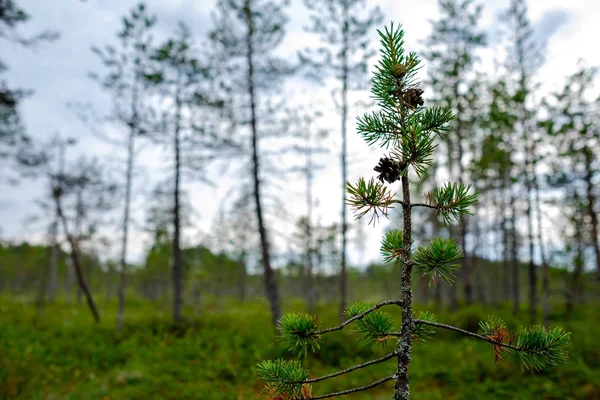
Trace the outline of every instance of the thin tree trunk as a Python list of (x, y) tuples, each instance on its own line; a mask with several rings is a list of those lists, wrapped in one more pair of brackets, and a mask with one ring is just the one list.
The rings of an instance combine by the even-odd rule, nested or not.
[(502, 231), (503, 251), (503, 268), (502, 301), (508, 303), (510, 299), (510, 263), (509, 261), (511, 257), (509, 243), (509, 219), (507, 213), (508, 204), (506, 197), (506, 192), (509, 187), (509, 184), (505, 178), (504, 188), (503, 186), (502, 191), (501, 208), (502, 220), (501, 227)]
[[(454, 149), (452, 139), (449, 134), (446, 141), (447, 145), (448, 157), (448, 165), (449, 179), (450, 181), (454, 180), (455, 175), (454, 171), (455, 163)], [(448, 294), (449, 306), (451, 310), (456, 310), (458, 307), (458, 300), (457, 285), (448, 285)], [(448, 229), (450, 236), (453, 237), (455, 232), (452, 226), (449, 226)], [(439, 295), (441, 300), (441, 293), (442, 289), (441, 285), (446, 284), (440, 281), (438, 284), (440, 287), (438, 295)], [(462, 260), (461, 262), (461, 269), (462, 267)]]
[(584, 265), (583, 250), (583, 236), (582, 232), (583, 226), (583, 222), (582, 213), (581, 215), (578, 209), (575, 213), (574, 224), (577, 253), (573, 261), (574, 268), (570, 284), (566, 294), (566, 309), (567, 319), (570, 320), (572, 315), (575, 301), (580, 301), (582, 293), (581, 292), (581, 277)]
[[(173, 318), (176, 323), (182, 320), (182, 308), (183, 304), (182, 293), (182, 268), (180, 238), (181, 234), (180, 229), (180, 170), (181, 166), (180, 153), (181, 109), (182, 111), (181, 86), (178, 84), (175, 105), (176, 109), (175, 114), (174, 145), (175, 170), (174, 183), (174, 198), (173, 221), (174, 226), (173, 247), (173, 268), (172, 272), (173, 284)], [(177, 81), (181, 82), (181, 75)]]
[(135, 150), (135, 137), (137, 133), (139, 123), (137, 106), (139, 92), (139, 77), (136, 73), (132, 95), (132, 102), (131, 106), (132, 116), (127, 146), (127, 160), (125, 190), (125, 200), (122, 226), (121, 249), (119, 264), (120, 276), (118, 290), (118, 308), (116, 322), (118, 334), (122, 329), (124, 320), (125, 304), (125, 297), (127, 266), (127, 253), (130, 211), (132, 185)]
[(312, 196), (313, 184), (312, 167), (312, 149), (309, 135), (308, 139), (306, 167), (306, 189), (307, 213), (306, 228), (305, 269), (305, 291), (307, 298), (308, 311), (310, 313), (314, 312), (316, 301), (313, 273), (313, 241), (312, 218), (313, 199)]
[(537, 177), (537, 171), (536, 167), (538, 162), (535, 150), (535, 143), (532, 149), (532, 179), (534, 194), (534, 199), (536, 211), (537, 237), (540, 252), (542, 267), (542, 311), (543, 323), (546, 328), (549, 328), (550, 324), (549, 318), (550, 312), (550, 287), (549, 265), (546, 257), (543, 234), (543, 229), (541, 207), (540, 191), (539, 184)]
[(246, 262), (246, 255), (244, 250), (238, 262), (239, 264), (238, 288), (238, 297), (241, 303), (245, 300), (246, 296), (246, 281), (247, 277)]
[(342, 138), (341, 161), (342, 183), (341, 234), (342, 238), (341, 249), (340, 284), (340, 305), (339, 310), (340, 320), (345, 321), (344, 311), (347, 303), (347, 253), (347, 231), (346, 198), (347, 166), (347, 125), (348, 103), (347, 97), (348, 91), (348, 45), (349, 47), (348, 38), (348, 5), (343, 10), (343, 18), (344, 24), (342, 30), (342, 36), (343, 40), (342, 47), (342, 118), (341, 122)]
[(532, 323), (536, 322), (537, 308), (537, 273), (534, 258), (534, 247), (533, 216), (532, 193), (533, 185), (533, 181), (530, 170), (531, 166), (532, 149), (529, 143), (529, 138), (526, 138), (525, 165), (525, 171), (527, 204), (527, 208), (526, 212), (528, 232), (529, 254), (528, 275), (529, 273), (529, 310)]
[[(475, 291), (477, 295), (477, 299), (481, 305), (486, 303), (486, 299), (484, 286), (482, 280), (482, 274), (477, 269), (477, 249), (483, 245), (481, 238), (481, 233), (478, 219), (473, 218), (473, 223), (472, 225), (474, 230), (473, 234), (474, 238), (474, 243), (470, 258), (471, 262), (471, 272), (474, 277), (475, 283)], [(492, 293), (490, 297), (495, 297)], [(492, 290), (495, 291), (495, 288)]]
[(60, 200), (60, 196), (55, 196), (56, 212), (62, 222), (64, 232), (71, 247), (71, 257), (76, 276), (79, 286), (86, 297), (87, 303), (96, 323), (100, 322), (100, 317), (91, 293), (85, 280), (82, 266), (80, 260), (79, 253), (76, 241), (70, 233), (68, 229), (67, 221), (62, 211)]
[(402, 258), (402, 263), (403, 267), (401, 280), (402, 288), (402, 322), (398, 344), (398, 364), (396, 372), (396, 379), (393, 400), (409, 400), (409, 384), (408, 369), (412, 354), (412, 346), (414, 323), (412, 317), (412, 279), (411, 275), (412, 271), (411, 250), (412, 241), (411, 232), (412, 227), (411, 222), (411, 205), (409, 182), (408, 178), (405, 174), (402, 178), (403, 204), (404, 242), (405, 243)]
[(250, 121), (252, 138), (253, 190), (262, 254), (262, 260), (264, 268), (264, 275), (266, 295), (270, 305), (273, 326), (276, 326), (281, 316), (281, 312), (279, 294), (275, 273), (271, 265), (268, 239), (263, 214), (260, 189), (260, 171), (258, 143), (259, 142), (257, 125), (256, 98), (254, 83), (254, 56), (253, 37), (254, 27), (252, 11), (250, 9), (250, 1), (246, 0), (244, 8), (248, 30), (246, 48), (247, 52), (248, 84), (248, 93), (250, 100), (251, 121)]
[(520, 294), (519, 277), (518, 242), (518, 236), (516, 224), (516, 200), (515, 195), (512, 189), (510, 189), (511, 227), (511, 252), (512, 274), (513, 315), (518, 315), (520, 307)]
[[(54, 303), (56, 298), (57, 285), (58, 279), (58, 246), (57, 239), (58, 221), (56, 220), (52, 223), (51, 232), (51, 249), (49, 269), (47, 275), (49, 275), (48, 289), (48, 300), (50, 303)], [(44, 285), (46, 283), (44, 280)]]
[(586, 174), (585, 176), (586, 186), (587, 208), (591, 223), (591, 228), (592, 244), (594, 249), (596, 265), (596, 277), (600, 282), (600, 244), (598, 236), (598, 217), (595, 208), (596, 199), (595, 197), (593, 183), (593, 176), (592, 163), (594, 155), (591, 149), (587, 146), (584, 147), (585, 165), (585, 170)]

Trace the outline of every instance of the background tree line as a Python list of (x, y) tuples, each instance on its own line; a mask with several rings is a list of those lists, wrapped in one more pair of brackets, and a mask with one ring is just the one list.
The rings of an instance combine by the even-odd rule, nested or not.
[[(44, 187), (44, 196), (32, 200), (32, 223), (45, 239), (27, 242), (4, 239), (1, 249), (0, 289), (11, 296), (36, 299), (41, 313), (44, 303), (84, 298), (97, 317), (102, 318), (102, 299), (118, 298), (117, 330), (127, 321), (126, 303), (133, 297), (171, 303), (174, 321), (182, 320), (186, 304), (199, 316), (208, 304), (221, 304), (227, 299), (266, 298), (274, 325), (281, 316), (282, 302), (300, 296), (311, 309), (318, 303), (337, 302), (341, 314), (348, 300), (369, 293), (399, 294), (401, 272), (391, 264), (351, 265), (347, 254), (360, 252), (363, 228), (347, 215), (345, 194), (339, 202), (315, 189), (315, 181), (331, 169), (330, 159), (339, 160), (339, 177), (327, 184), (342, 191), (358, 156), (349, 153), (348, 136), (354, 125), (353, 110), (371, 109), (372, 104), (355, 102), (352, 93), (368, 90), (375, 45), (372, 33), (383, 21), (382, 11), (360, 0), (303, 1), (312, 24), (305, 29), (321, 43), (318, 47), (299, 44), (294, 57), (283, 57), (281, 49), (291, 17), (287, 0), (225, 0), (215, 5), (206, 37), (195, 37), (185, 20), (166, 38), (157, 34), (162, 15), (141, 3), (130, 9), (111, 43), (90, 43), (98, 61), (89, 74), (109, 99), (109, 107), (99, 111), (95, 99), (75, 99), (70, 107), (94, 137), (111, 147), (118, 158), (100, 157), (78, 143), (81, 138), (27, 132), (20, 116), (19, 104), (30, 92), (0, 81), (0, 150), (3, 191), (28, 179)], [(600, 251), (597, 210), (600, 124), (596, 69), (582, 61), (578, 70), (549, 89), (541, 85), (539, 72), (545, 61), (545, 43), (537, 42), (524, 0), (513, 0), (497, 20), (502, 28), (493, 69), (488, 58), (490, 33), (481, 26), (483, 4), (469, 0), (439, 0), (439, 18), (431, 22), (430, 35), (420, 44), (428, 64), (424, 100), (451, 108), (458, 116), (441, 146), (444, 156), (433, 160), (435, 167), (419, 188), (422, 193), (451, 180), (472, 185), (481, 195), (475, 216), (464, 217), (460, 226), (448, 229), (441, 221), (423, 220), (415, 223), (415, 245), (436, 235), (454, 236), (465, 250), (460, 279), (453, 288), (440, 281), (417, 288), (418, 301), (456, 309), (463, 305), (511, 303), (516, 315), (526, 305), (531, 321), (548, 323), (552, 304), (566, 304), (568, 309), (594, 299), (600, 274)], [(203, 188), (219, 187), (225, 178), (235, 182), (221, 200), (209, 231), (191, 241), (183, 232), (191, 232), (203, 210), (191, 207), (189, 186), (201, 183)], [(30, 19), (26, 10), (13, 0), (0, 5), (0, 39), (29, 47), (59, 39), (53, 30), (24, 38), (18, 29)], [(142, 152), (162, 152), (166, 179), (149, 189), (140, 162)], [(149, 239), (143, 256), (134, 263), (131, 249), (132, 233), (141, 231)], [(315, 208), (336, 201), (341, 215), (323, 223)], [(316, 99), (297, 90), (300, 84), (308, 88), (331, 88), (331, 98)], [(10, 60), (0, 59), (0, 72), (12, 66)]]

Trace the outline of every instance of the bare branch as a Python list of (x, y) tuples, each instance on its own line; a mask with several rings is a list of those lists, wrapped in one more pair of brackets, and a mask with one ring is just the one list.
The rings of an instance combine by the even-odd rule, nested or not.
[(380, 363), (388, 360), (398, 355), (398, 350), (388, 354), (382, 357), (360, 364), (354, 366), (334, 373), (317, 378), (307, 380), (302, 383), (313, 383), (332, 378), (360, 369), (364, 368), (368, 366)]
[(368, 385), (356, 388), (329, 394), (319, 396), (315, 396), (310, 399), (312, 400), (322, 399), (340, 396), (370, 389), (380, 385), (388, 381), (395, 379), (395, 376), (389, 376), (379, 380), (372, 383)]

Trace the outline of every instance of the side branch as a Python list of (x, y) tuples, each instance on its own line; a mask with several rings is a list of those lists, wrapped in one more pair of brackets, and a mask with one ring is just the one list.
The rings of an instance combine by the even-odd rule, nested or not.
[(318, 396), (311, 397), (311, 400), (323, 399), (345, 395), (361, 391), (365, 391), (380, 385), (388, 381), (395, 379), (395, 376), (389, 376), (379, 380), (368, 385), (356, 388), (329, 394)]
[(388, 354), (382, 357), (360, 364), (354, 366), (334, 373), (317, 378), (312, 379), (308, 379), (301, 383), (313, 383), (332, 378), (360, 369), (364, 368), (371, 365), (380, 363), (388, 360), (398, 355), (397, 351)]
[(419, 319), (415, 319), (414, 322), (416, 324), (424, 324), (445, 329), (453, 331), (485, 341), (494, 345), (509, 348), (516, 351), (524, 351), (526, 350), (506, 343), (497, 341), (485, 336), (481, 335), (449, 325), (443, 324), (436, 322), (428, 321)]
[[(410, 206), (411, 208), (416, 207), (423, 207), (437, 210), (440, 208), (437, 206), (425, 203), (411, 203)], [(404, 201), (396, 199), (394, 199), (390, 201), (390, 203), (399, 204), (403, 206), (406, 206), (406, 203)]]
[(330, 328), (314, 332), (313, 335), (320, 335), (331, 332), (341, 330), (348, 325), (353, 322), (357, 320), (361, 319), (368, 314), (384, 306), (389, 305), (397, 305), (402, 306), (402, 300), (388, 300), (379, 303), (371, 307), (365, 311), (347, 320), (343, 323), (335, 327)]

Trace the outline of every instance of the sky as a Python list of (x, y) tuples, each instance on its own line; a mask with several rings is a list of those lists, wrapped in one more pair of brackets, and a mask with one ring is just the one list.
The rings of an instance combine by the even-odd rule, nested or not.
[[(60, 30), (61, 39), (32, 50), (4, 41), (0, 42), (0, 52), (10, 69), (3, 76), (13, 86), (33, 89), (34, 94), (22, 102), (22, 115), (29, 133), (36, 140), (47, 141), (58, 131), (62, 137), (77, 137), (78, 145), (67, 157), (72, 160), (81, 152), (116, 161), (124, 156), (96, 137), (66, 104), (91, 102), (97, 110), (106, 110), (109, 105), (108, 97), (88, 76), (88, 72), (100, 70), (99, 62), (89, 47), (113, 43), (122, 18), (137, 2), (132, 0), (20, 0), (19, 4), (31, 15), (32, 20), (19, 31), (25, 35), (48, 29)], [(596, 51), (600, 28), (596, 18), (600, 13), (600, 3), (596, 0), (530, 0), (529, 14), (535, 29), (536, 38), (548, 47), (545, 61), (536, 78), (545, 91), (558, 88), (568, 74), (574, 72), (579, 58), (584, 59), (587, 65), (600, 65), (600, 52)], [(331, 88), (323, 88), (295, 79), (289, 87), (304, 93), (295, 101), (313, 103), (317, 97), (324, 114), (324, 126), (331, 134), (326, 144), (331, 153), (319, 161), (325, 166), (317, 175), (315, 191), (319, 202), (315, 218), (324, 224), (337, 222), (341, 203), (339, 152), (339, 119), (328, 94)], [(0, 239), (44, 241), (45, 228), (27, 222), (35, 215), (47, 218), (34, 202), (43, 195), (44, 185), (39, 181), (24, 180), (17, 187), (0, 186)], [(218, 185), (211, 186), (196, 182), (185, 182), (184, 186), (196, 211), (193, 217), (194, 227), (185, 231), (185, 240), (189, 243), (208, 240), (220, 205), (237, 183), (234, 175), (219, 178)], [(210, 13), (215, 4), (215, 0), (146, 0), (149, 10), (158, 14), (158, 40), (170, 34), (180, 20), (188, 24), (200, 42), (211, 26)], [(430, 32), (431, 22), (437, 18), (437, 0), (370, 0), (369, 5), (380, 5), (387, 19), (404, 24), (407, 48), (417, 51), (423, 47), (422, 41)], [(291, 16), (285, 41), (280, 50), (281, 56), (292, 57), (296, 50), (319, 43), (317, 38), (302, 29), (308, 22), (308, 13), (300, 0), (293, 0), (287, 14)], [(379, 156), (354, 133), (354, 118), (360, 109), (354, 107), (349, 116), (350, 182), (363, 175), (370, 176)], [(148, 147), (140, 156), (140, 168), (136, 175), (136, 188), (144, 195), (157, 182), (169, 176), (164, 168), (168, 154), (155, 147)], [(365, 237), (350, 244), (350, 261), (356, 265), (379, 260), (378, 250), (381, 233), (391, 222), (382, 221), (376, 228), (360, 223)], [(484, 7), (482, 26), (490, 33), (492, 48), (482, 55), (489, 67), (500, 50), (494, 44), (500, 41), (498, 16), (508, 5), (508, 0), (479, 1)], [(143, 212), (147, 197), (140, 195), (134, 203), (135, 225), (131, 236), (130, 261), (139, 261), (150, 241), (142, 229)], [(303, 197), (296, 178), (291, 178), (284, 197), (289, 213), (296, 218), (304, 213)], [(278, 251), (285, 251), (286, 239), (278, 239)], [(366, 96), (364, 92), (351, 94), (351, 100), (357, 100)], [(289, 221), (278, 228), (284, 231), (292, 229), (293, 224)], [(106, 250), (105, 257), (113, 257), (112, 250)], [(115, 212), (114, 221), (118, 220), (120, 214)]]

